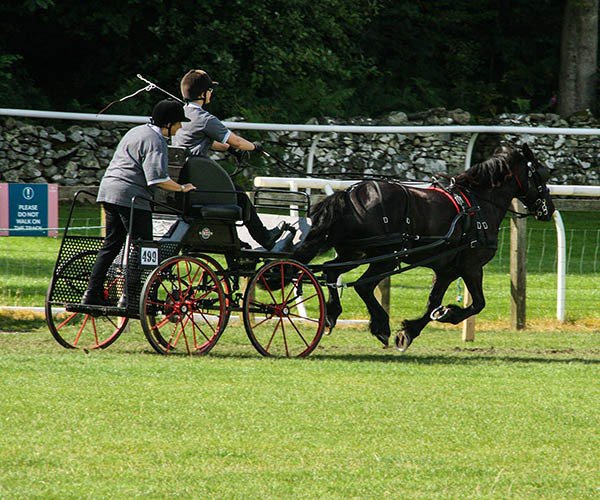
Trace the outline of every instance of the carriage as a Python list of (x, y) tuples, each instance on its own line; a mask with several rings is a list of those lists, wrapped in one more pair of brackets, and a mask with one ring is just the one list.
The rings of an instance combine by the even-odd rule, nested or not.
[[(387, 347), (390, 335), (389, 316), (372, 294), (380, 279), (421, 266), (430, 267), (436, 275), (423, 316), (404, 320), (394, 342), (399, 350), (405, 351), (431, 320), (456, 324), (481, 311), (485, 305), (482, 286), (483, 266), (494, 257), (499, 226), (513, 198), (520, 199), (536, 219), (550, 221), (554, 208), (546, 183), (550, 174), (525, 143), (520, 151), (511, 147), (500, 147), (491, 158), (458, 175), (446, 186), (436, 183), (426, 188), (409, 186), (405, 183), (376, 180), (364, 181), (349, 190), (331, 195), (314, 207), (309, 221), (310, 201), (306, 193), (268, 189), (255, 191), (254, 206), (273, 222), (286, 218), (296, 230), (292, 238), (280, 242), (269, 251), (252, 244), (242, 225), (247, 216), (238, 204), (235, 188), (229, 175), (214, 160), (186, 156), (186, 150), (170, 148), (170, 177), (202, 187), (196, 191), (154, 200), (155, 235), (151, 241), (128, 239), (106, 276), (104, 290), (106, 305), (92, 306), (80, 304), (103, 237), (69, 235), (70, 214), (46, 300), (46, 319), (53, 335), (63, 347), (106, 348), (120, 336), (130, 319), (139, 319), (147, 340), (158, 353), (180, 352), (206, 354), (215, 346), (233, 314), (241, 318), (252, 345), (264, 356), (308, 356), (317, 346), (326, 328), (333, 329), (342, 310), (337, 289), (339, 275), (365, 263), (369, 268), (357, 281), (345, 285), (354, 287), (370, 312), (370, 332)], [(440, 304), (450, 283), (461, 277), (473, 297), (468, 307)], [(308, 264), (320, 251), (335, 248), (336, 258), (321, 265)], [(326, 285), (329, 295), (326, 303), (322, 287)]]
[(169, 147), (169, 170), (172, 178), (202, 186), (202, 190), (184, 194), (160, 192), (155, 196), (153, 214), (153, 240), (128, 240), (107, 273), (104, 286), (105, 306), (83, 305), (81, 300), (103, 239), (99, 236), (81, 236), (70, 230), (73, 208), (78, 197), (92, 194), (82, 190), (75, 195), (46, 299), (45, 309), (48, 326), (55, 339), (64, 347), (89, 349), (109, 347), (126, 330), (129, 320), (139, 320), (147, 340), (158, 353), (207, 353), (215, 346), (231, 318), (242, 320), (249, 339), (258, 352), (265, 356), (306, 356), (318, 346), (325, 327), (325, 302), (320, 282), (307, 266), (289, 258), (291, 246), (298, 243), (308, 230), (310, 201), (307, 193), (268, 189), (257, 190), (254, 194), (254, 204), (266, 225), (273, 225), (283, 219), (292, 224), (294, 231), (268, 251), (254, 242), (242, 225), (246, 215), (238, 204), (234, 185), (228, 173), (217, 163), (207, 158), (188, 157), (186, 149)]

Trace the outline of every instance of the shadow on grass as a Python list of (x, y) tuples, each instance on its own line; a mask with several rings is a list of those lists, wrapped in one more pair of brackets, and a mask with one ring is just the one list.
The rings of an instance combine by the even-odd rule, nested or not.
[[(505, 363), (529, 363), (552, 364), (556, 363), (563, 364), (576, 363), (596, 365), (600, 363), (600, 359), (589, 358), (574, 356), (558, 357), (569, 353), (565, 351), (539, 351), (539, 357), (526, 353), (521, 352), (512, 354), (491, 350), (487, 350), (490, 354), (472, 354), (468, 351), (460, 350), (460, 354), (456, 352), (417, 355), (405, 354), (378, 354), (356, 353), (332, 354), (323, 353), (312, 355), (302, 359), (303, 362), (319, 363), (333, 361), (339, 361), (357, 363), (367, 362), (372, 363), (404, 363), (428, 365), (483, 364), (481, 363), (495, 364), (500, 362)], [(257, 353), (235, 353), (211, 352), (206, 356), (224, 359), (230, 358), (239, 359), (258, 359), (262, 357)], [(600, 352), (589, 354), (592, 356), (600, 356)], [(286, 358), (264, 358), (268, 359), (288, 359)]]
[[(321, 363), (335, 361), (350, 363), (396, 363), (420, 365), (473, 365), (510, 363), (519, 364), (568, 364), (577, 363), (587, 365), (600, 365), (600, 352), (590, 352), (590, 358), (575, 355), (565, 356), (570, 352), (549, 350), (536, 353), (521, 352), (508, 353), (504, 351), (485, 350), (486, 354), (476, 353), (460, 350), (435, 354), (388, 354), (348, 353), (331, 354), (325, 353), (314, 354), (305, 358), (263, 357), (257, 352), (244, 352), (236, 351), (224, 352), (217, 347), (207, 354), (190, 354), (184, 351), (175, 351), (165, 355), (157, 354), (151, 347), (138, 345), (134, 346), (115, 345), (108, 348), (89, 351), (98, 353), (109, 351), (116, 354), (149, 356), (166, 360), (170, 358), (179, 359), (191, 358), (196, 359), (200, 362), (204, 359), (235, 360), (265, 360), (265, 362), (286, 362)], [(82, 352), (82, 350), (76, 349), (72, 352)]]
[(511, 355), (502, 354), (478, 355), (465, 355), (458, 356), (451, 353), (446, 354), (413, 356), (411, 355), (379, 355), (349, 354), (326, 356), (317, 356), (312, 359), (316, 361), (333, 360), (331, 359), (353, 362), (381, 362), (385, 363), (396, 362), (417, 364), (442, 365), (496, 363), (500, 362), (505, 363), (530, 363), (551, 364), (555, 363), (566, 364), (572, 363), (591, 364), (600, 364), (600, 359), (594, 359), (579, 357), (538, 357), (519, 354)]

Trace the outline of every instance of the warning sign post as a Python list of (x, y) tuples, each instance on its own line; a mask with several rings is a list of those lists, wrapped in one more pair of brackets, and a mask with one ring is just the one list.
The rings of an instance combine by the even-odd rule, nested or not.
[(58, 236), (58, 184), (12, 184), (0, 183), (0, 236)]

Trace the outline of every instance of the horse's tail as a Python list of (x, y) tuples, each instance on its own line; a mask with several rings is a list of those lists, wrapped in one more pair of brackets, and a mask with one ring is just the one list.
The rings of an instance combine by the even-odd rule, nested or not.
[(310, 262), (316, 255), (329, 249), (335, 244), (331, 237), (331, 228), (341, 219), (345, 205), (345, 192), (336, 192), (315, 205), (311, 210), (309, 214), (312, 224), (311, 228), (306, 238), (298, 248), (294, 249), (293, 258), (301, 262), (306, 263)]

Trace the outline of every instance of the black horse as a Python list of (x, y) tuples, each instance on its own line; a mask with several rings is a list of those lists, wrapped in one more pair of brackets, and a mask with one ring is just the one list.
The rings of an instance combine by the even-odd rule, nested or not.
[[(519, 198), (537, 220), (550, 221), (554, 208), (546, 183), (550, 173), (536, 158), (528, 146), (524, 145), (521, 151), (510, 146), (500, 146), (491, 158), (474, 166), (450, 180), (446, 187), (434, 182), (429, 188), (416, 188), (397, 182), (373, 180), (363, 181), (342, 192), (335, 193), (314, 206), (311, 212), (312, 228), (304, 241), (294, 252), (294, 259), (307, 263), (320, 253), (333, 247), (338, 256), (324, 266), (329, 292), (327, 304), (327, 324), (332, 330), (342, 310), (336, 285), (338, 276), (366, 262), (371, 264), (354, 286), (369, 309), (371, 333), (386, 346), (389, 342), (390, 328), (388, 315), (372, 293), (382, 278), (411, 267), (422, 266), (431, 268), (435, 274), (425, 313), (419, 318), (403, 321), (395, 340), (398, 349), (405, 350), (431, 320), (457, 324), (482, 310), (485, 304), (482, 286), (483, 266), (491, 260), (496, 252), (499, 227), (513, 198)], [(472, 303), (466, 309), (454, 304), (440, 306), (449, 285), (460, 276), (472, 296)]]

